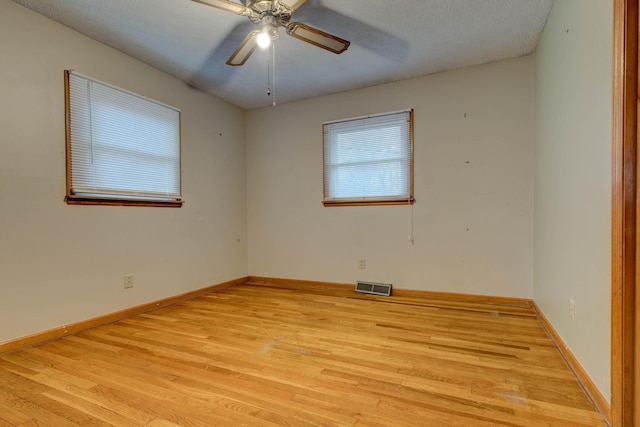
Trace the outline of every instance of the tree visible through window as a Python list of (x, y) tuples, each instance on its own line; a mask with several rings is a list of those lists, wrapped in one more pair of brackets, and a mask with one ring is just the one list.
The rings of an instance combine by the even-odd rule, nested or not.
[(171, 206), (181, 206), (180, 161), (180, 112), (174, 108), (72, 72), (66, 72), (67, 126), (67, 203), (112, 204), (129, 204)]
[(324, 123), (324, 195), (323, 204), (328, 205), (401, 204), (413, 203), (413, 141), (412, 110), (404, 111)]

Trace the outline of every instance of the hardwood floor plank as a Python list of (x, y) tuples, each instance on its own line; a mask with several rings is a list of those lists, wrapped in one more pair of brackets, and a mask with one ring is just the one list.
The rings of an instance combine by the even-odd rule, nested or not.
[(0, 392), (0, 426), (8, 425), (10, 426), (14, 426), (25, 423), (33, 418), (29, 415), (19, 409), (14, 407), (14, 403), (12, 399), (8, 399), (8, 395), (3, 395)]
[(11, 393), (3, 389), (0, 392), (0, 408), (7, 408), (7, 413), (20, 414), (27, 420), (15, 425), (41, 425), (80, 426), (73, 419), (73, 414), (63, 406), (59, 408), (52, 408), (47, 405), (39, 405), (40, 398), (37, 393), (27, 399)]
[(181, 426), (512, 426), (601, 426), (605, 425), (547, 336), (530, 307), (411, 296), (389, 297), (363, 296), (344, 289), (296, 289), (262, 284), (233, 287), (0, 357), (0, 426), (51, 425), (176, 427)]

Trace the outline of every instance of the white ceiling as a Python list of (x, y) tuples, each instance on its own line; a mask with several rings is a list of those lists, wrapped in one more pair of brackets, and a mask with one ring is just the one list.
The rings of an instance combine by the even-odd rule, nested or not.
[[(288, 36), (282, 28), (275, 46), (275, 94), (278, 104), (499, 60), (529, 55), (534, 51), (554, 0), (309, 0), (294, 13), (292, 20), (302, 22), (351, 41), (350, 48), (339, 56)], [(77, 31), (177, 77), (186, 83), (248, 110), (272, 104), (266, 93), (268, 84), (268, 53), (257, 50), (243, 67), (230, 67), (224, 63), (248, 32), (257, 27), (246, 18), (188, 0), (12, 0)]]

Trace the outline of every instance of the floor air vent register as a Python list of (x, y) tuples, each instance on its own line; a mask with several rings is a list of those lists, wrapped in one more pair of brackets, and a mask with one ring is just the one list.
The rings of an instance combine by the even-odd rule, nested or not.
[(390, 296), (392, 289), (392, 285), (388, 284), (371, 282), (358, 281), (355, 288), (355, 293), (360, 293), (377, 295), (386, 296)]

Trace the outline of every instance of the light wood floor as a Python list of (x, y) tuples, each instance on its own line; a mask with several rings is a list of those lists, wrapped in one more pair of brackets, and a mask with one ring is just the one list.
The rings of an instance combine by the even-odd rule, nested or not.
[(419, 298), (359, 296), (349, 291), (296, 290), (264, 286), (242, 285), (35, 347), (0, 357), (0, 426), (216, 426), (265, 426), (595, 426), (604, 425), (529, 308), (449, 302)]

